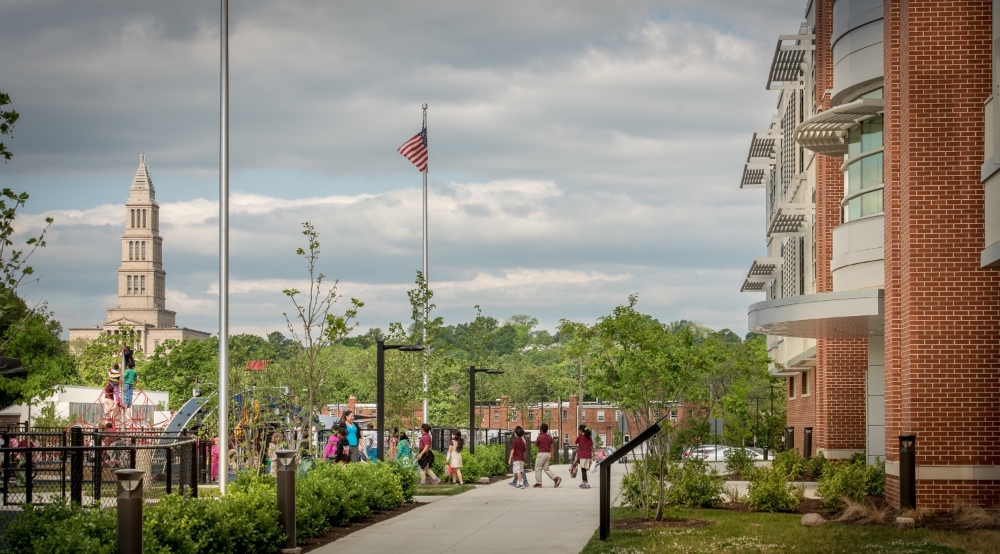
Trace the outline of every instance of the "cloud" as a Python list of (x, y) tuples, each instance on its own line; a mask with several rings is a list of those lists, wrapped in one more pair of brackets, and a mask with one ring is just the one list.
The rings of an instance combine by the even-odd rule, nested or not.
[[(232, 261), (235, 327), (245, 329), (280, 328), (288, 302), (278, 287), (302, 280), (300, 223), (309, 219), (321, 233), (324, 270), (367, 301), (362, 318), (376, 326), (407, 317), (406, 291), (420, 262), (420, 176), (394, 149), (420, 127), (420, 103), (430, 103), (430, 278), (439, 307), (448, 318), (469, 318), (473, 304), (536, 315), (550, 326), (562, 316), (593, 320), (635, 291), (660, 319), (699, 318), (712, 325), (744, 328), (747, 297), (736, 292), (748, 261), (763, 252), (762, 198), (736, 188), (750, 133), (771, 118), (775, 94), (762, 89), (776, 36), (798, 30), (804, 1), (515, 1), (499, 4), (442, 1), (339, 2), (247, 0), (231, 7)], [(19, 54), (0, 59), (5, 89), (22, 115), (11, 143), (16, 158), (0, 168), (5, 179), (32, 192), (31, 213), (18, 219), (19, 237), (40, 229), (44, 215), (55, 217), (48, 248), (34, 261), (45, 277), (32, 294), (47, 298), (67, 325), (93, 324), (114, 292), (123, 199), (139, 152), (146, 152), (159, 196), (171, 305), (186, 326), (215, 327), (212, 286), (217, 281), (218, 23), (214, 6), (191, 0), (151, 3), (111, 0), (94, 5), (55, 0), (48, 2), (5, 2), (0, 25), (0, 49)]]

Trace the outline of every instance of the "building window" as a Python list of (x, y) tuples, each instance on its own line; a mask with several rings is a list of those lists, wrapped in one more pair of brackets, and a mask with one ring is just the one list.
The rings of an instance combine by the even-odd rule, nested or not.
[(600, 422), (604, 422), (605, 418), (605, 414), (604, 410), (598, 410), (597, 415), (597, 421)]
[(615, 414), (616, 421), (621, 418), (621, 410), (617, 410), (616, 409)]
[(631, 438), (630, 435), (624, 435), (623, 438), (623, 443), (627, 443), (630, 442)]
[(585, 423), (586, 421), (586, 412), (585, 410), (581, 410), (581, 422)]
[(146, 260), (146, 241), (142, 241), (141, 244), (141, 258), (142, 260)]
[(158, 348), (160, 343), (160, 341), (158, 340), (154, 340), (154, 350)]
[(134, 228), (135, 228), (136, 219), (135, 214), (135, 210), (133, 209), (129, 211), (131, 211), (131, 227)]
[(669, 414), (669, 418), (671, 422), (672, 423), (676, 423), (677, 419), (677, 410), (670, 410)]
[(145, 276), (141, 276), (140, 280), (141, 286), (141, 290), (140, 294), (145, 294)]
[(493, 414), (494, 415), (493, 420), (494, 422), (498, 422), (500, 421), (499, 416), (499, 411), (494, 411)]
[(517, 420), (517, 412), (516, 410), (512, 410), (510, 411), (511, 417), (511, 421), (516, 422)]
[(653, 413), (653, 417), (654, 419), (658, 419), (660, 414), (658, 410), (654, 410)]
[(607, 446), (607, 441), (606, 434), (598, 434), (600, 445), (602, 447)]
[(130, 261), (133, 260), (133, 242), (129, 240), (128, 247), (128, 258)]
[(801, 373), (801, 395), (809, 395), (809, 376), (808, 371)]
[(788, 397), (790, 398), (794, 398), (795, 394), (794, 383), (794, 376), (788, 378)]
[[(845, 173), (846, 195), (843, 204), (843, 217), (844, 223), (883, 212), (883, 195), (882, 186), (884, 182), (883, 165), (883, 116), (878, 116), (862, 122), (849, 130), (847, 140), (847, 158), (849, 162)], [(882, 88), (865, 95), (861, 98), (881, 98)]]
[(144, 208), (142, 211), (142, 228), (146, 228), (146, 211)]
[(569, 421), (568, 420), (568, 410), (563, 410), (562, 413), (562, 420), (565, 422)]
[(530, 409), (528, 412), (528, 421), (534, 421), (534, 414)]

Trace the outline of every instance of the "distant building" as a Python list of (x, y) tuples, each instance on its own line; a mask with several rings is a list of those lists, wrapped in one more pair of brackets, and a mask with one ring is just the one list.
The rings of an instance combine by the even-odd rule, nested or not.
[[(71, 425), (77, 423), (96, 426), (105, 419), (103, 409), (99, 401), (103, 393), (102, 387), (63, 386), (61, 392), (55, 392), (34, 405), (31, 415), (33, 421), (37, 418), (42, 407), (49, 403), (54, 405), (55, 416), (68, 419)], [(165, 408), (169, 405), (169, 393), (160, 391), (138, 391), (133, 398), (132, 408), (134, 417), (144, 419), (151, 427), (165, 424), (171, 418), (171, 412)], [(29, 412), (27, 404), (19, 404), (0, 410), (0, 425), (17, 424), (28, 421)]]
[(95, 339), (103, 333), (118, 334), (123, 326), (130, 327), (135, 337), (134, 345), (137, 350), (151, 351), (166, 340), (206, 339), (211, 333), (176, 326), (176, 312), (166, 310), (166, 273), (163, 268), (163, 240), (159, 233), (159, 207), (155, 200), (155, 189), (143, 155), (140, 155), (140, 163), (130, 188), (130, 194), (125, 206), (125, 231), (122, 235), (121, 252), (121, 265), (118, 270), (118, 306), (107, 310), (107, 320), (100, 325), (86, 328), (73, 328), (69, 329), (71, 343), (76, 339)]

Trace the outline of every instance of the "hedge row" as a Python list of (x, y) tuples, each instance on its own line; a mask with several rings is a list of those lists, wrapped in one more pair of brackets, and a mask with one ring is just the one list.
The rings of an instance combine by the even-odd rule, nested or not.
[[(472, 483), (483, 477), (503, 476), (508, 474), (508, 465), (505, 456), (505, 446), (501, 444), (495, 445), (477, 445), (475, 454), (470, 454), (467, 446), (462, 452), (462, 471), (464, 483)], [(445, 468), (445, 454), (435, 452), (435, 460), (432, 467), (435, 474), (444, 480), (447, 476)]]
[[(252, 553), (271, 554), (284, 544), (285, 536), (278, 523), (275, 480), (269, 476), (251, 476), (244, 474), (239, 477), (222, 498), (193, 498), (171, 494), (144, 509), (144, 551), (151, 554)], [(393, 462), (380, 464), (320, 464), (297, 482), (296, 495), (297, 538), (301, 541), (321, 534), (332, 526), (340, 526), (366, 517), (373, 512), (391, 510), (412, 499), (416, 484), (415, 472), (401, 464)], [(24, 512), (6, 528), (7, 550), (12, 554), (112, 554), (116, 548), (116, 514), (114, 510), (85, 509), (65, 504), (53, 504), (41, 508), (25, 505)]]

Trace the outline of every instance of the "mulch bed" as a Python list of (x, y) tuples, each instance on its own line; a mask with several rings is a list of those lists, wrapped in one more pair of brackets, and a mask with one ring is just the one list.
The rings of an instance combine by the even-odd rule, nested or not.
[(689, 518), (658, 521), (646, 520), (639, 518), (627, 518), (625, 519), (617, 519), (611, 521), (611, 528), (621, 530), (646, 530), (660, 528), (695, 528), (711, 525), (715, 522)]
[(343, 527), (333, 527), (324, 534), (307, 540), (301, 545), (303, 553), (314, 550), (350, 534), (370, 526), (397, 516), (422, 506), (427, 505), (427, 503), (412, 502), (390, 511), (376, 513), (363, 520), (351, 523)]
[[(808, 498), (800, 501), (797, 508), (793, 513), (803, 514), (812, 513), (819, 513), (827, 517), (829, 512), (825, 509), (821, 500)], [(740, 512), (749, 512), (749, 504), (744, 502), (735, 503), (729, 502), (718, 505), (717, 509)]]

